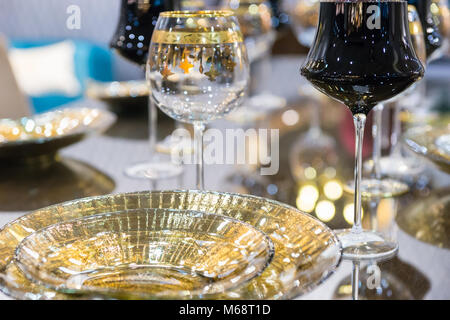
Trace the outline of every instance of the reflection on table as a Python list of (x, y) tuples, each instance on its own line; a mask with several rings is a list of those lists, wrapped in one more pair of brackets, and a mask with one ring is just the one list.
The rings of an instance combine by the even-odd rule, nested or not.
[(115, 182), (108, 176), (102, 172), (88, 164), (80, 161), (68, 158), (58, 158), (54, 160), (35, 163), (30, 166), (26, 166), (22, 165), (3, 167), (0, 176), (0, 211), (25, 211), (38, 209), (49, 205), (74, 199), (111, 193), (115, 187)]

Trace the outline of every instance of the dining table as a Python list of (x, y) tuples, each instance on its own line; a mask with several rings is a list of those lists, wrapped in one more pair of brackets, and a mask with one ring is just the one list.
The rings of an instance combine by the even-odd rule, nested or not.
[[(165, 180), (135, 179), (126, 176), (123, 169), (132, 164), (149, 159), (148, 120), (144, 112), (131, 115), (119, 116), (115, 124), (101, 135), (95, 135), (61, 150), (55, 162), (42, 169), (32, 169), (21, 166), (0, 166), (0, 227), (34, 210), (53, 204), (89, 196), (113, 193), (152, 190), (195, 189), (195, 165), (185, 165), (183, 175)], [(425, 229), (418, 225), (414, 230), (408, 227), (408, 215), (416, 208), (438, 194), (438, 197), (448, 197), (450, 193), (450, 176), (425, 160), (425, 171), (409, 193), (398, 198), (383, 203), (384, 208), (389, 211), (389, 227), (399, 244), (399, 250), (396, 256), (388, 260), (367, 262), (356, 266), (355, 262), (343, 260), (334, 274), (316, 288), (296, 299), (351, 299), (351, 271), (356, 267), (360, 268), (360, 297), (375, 299), (450, 299), (450, 256), (449, 237), (450, 214), (448, 205), (443, 209), (444, 213), (436, 219), (425, 218), (421, 223), (428, 224)], [(209, 164), (205, 166), (205, 188), (209, 190), (255, 194), (284, 202), (301, 209), (298, 194), (302, 184), (293, 177), (290, 167), (290, 152), (302, 133), (306, 132), (311, 118), (310, 101), (299, 95), (298, 88), (301, 82), (299, 70), (303, 58), (293, 55), (281, 55), (270, 58), (271, 71), (267, 86), (270, 92), (286, 99), (287, 106), (266, 113), (263, 118), (244, 124), (237, 121), (219, 120), (209, 126), (223, 130), (230, 128), (253, 127), (278, 129), (280, 138), (279, 149), (280, 160), (279, 171), (276, 175), (261, 176), (258, 169), (228, 164)], [(336, 166), (342, 169), (342, 179), (351, 179), (352, 171), (351, 148), (346, 143), (346, 137), (353, 134), (351, 115), (345, 107), (336, 102), (326, 100), (320, 111), (323, 130), (338, 141)], [(71, 104), (70, 107), (109, 108), (105, 103), (87, 97)], [(336, 205), (336, 218), (325, 222), (333, 229), (348, 226), (342, 217), (343, 203)], [(174, 128), (174, 123), (166, 119), (160, 126), (159, 138), (162, 138)], [(380, 272), (380, 281), (373, 286), (374, 269)], [(367, 146), (371, 146), (370, 130), (366, 130)], [(0, 299), (13, 299), (1, 292)], [(436, 233), (428, 237), (419, 232)], [(437, 242), (437, 232), (442, 235)], [(370, 152), (366, 152), (366, 158), (370, 157)]]

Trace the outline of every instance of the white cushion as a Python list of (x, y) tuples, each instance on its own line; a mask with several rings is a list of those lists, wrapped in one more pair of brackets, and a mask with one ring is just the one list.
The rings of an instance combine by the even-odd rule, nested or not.
[(24, 49), (11, 49), (9, 53), (10, 62), (16, 79), (19, 85), (24, 92), (31, 96), (40, 96), (52, 93), (62, 94), (66, 96), (78, 96), (81, 92), (81, 86), (75, 74), (74, 56), (75, 52), (75, 47), (73, 43), (69, 41), (64, 41), (58, 43), (46, 46)]

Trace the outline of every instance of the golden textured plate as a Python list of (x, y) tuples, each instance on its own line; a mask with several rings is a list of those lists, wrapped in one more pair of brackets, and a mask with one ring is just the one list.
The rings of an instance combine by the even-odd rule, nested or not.
[(16, 120), (6, 119), (0, 119), (0, 160), (38, 157), (44, 155), (55, 154), (57, 150), (79, 141), (83, 139), (90, 134), (103, 132), (115, 122), (116, 116), (106, 110), (87, 108), (64, 108)]
[(101, 101), (107, 104), (111, 110), (118, 114), (131, 113), (141, 113), (147, 110), (148, 106), (149, 86), (145, 80), (132, 80), (130, 81), (124, 81), (102, 82), (92, 81), (88, 82), (85, 94), (89, 98)]
[(191, 210), (227, 216), (247, 223), (269, 236), (273, 243), (275, 252), (272, 261), (262, 274), (254, 278), (245, 285), (213, 297), (219, 299), (285, 299), (297, 297), (315, 287), (334, 272), (341, 259), (341, 246), (335, 234), (325, 225), (311, 216), (283, 203), (255, 196), (207, 191), (148, 191), (86, 198), (48, 207), (35, 211), (8, 224), (0, 232), (0, 287), (3, 292), (15, 298), (30, 299), (63, 299), (90, 298), (85, 296), (76, 296), (60, 293), (32, 283), (26, 279), (13, 262), (14, 251), (19, 243), (33, 232), (54, 224), (96, 214), (146, 208), (162, 208)]
[(420, 198), (413, 202), (397, 214), (396, 220), (399, 227), (405, 232), (419, 240), (444, 248), (450, 249), (450, 187), (435, 190), (425, 198)]
[(438, 126), (427, 126), (409, 129), (405, 134), (405, 142), (413, 151), (431, 161), (445, 172), (450, 173), (450, 154), (449, 150), (450, 130), (450, 125), (446, 122), (444, 125)]
[(22, 241), (16, 249), (15, 261), (24, 274), (32, 281), (62, 292), (97, 294), (109, 297), (145, 299), (170, 298), (203, 298), (242, 285), (262, 272), (270, 262), (273, 256), (273, 244), (269, 237), (249, 224), (228, 217), (194, 211), (166, 209), (137, 209), (96, 215), (56, 224), (33, 233)]

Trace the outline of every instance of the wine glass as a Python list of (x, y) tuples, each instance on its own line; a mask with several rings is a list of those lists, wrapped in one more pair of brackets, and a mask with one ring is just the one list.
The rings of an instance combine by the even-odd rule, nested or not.
[(254, 118), (265, 115), (269, 112), (282, 108), (286, 105), (285, 99), (270, 92), (270, 85), (267, 80), (271, 78), (271, 65), (270, 61), (271, 49), (276, 38), (276, 32), (273, 27), (272, 20), (272, 12), (270, 4), (264, 0), (222, 0), (222, 8), (233, 11), (237, 18), (241, 28), (247, 50), (249, 61), (251, 65), (251, 78), (249, 95), (242, 108), (242, 114), (235, 114), (231, 116), (233, 120), (241, 121), (243, 114), (246, 121), (251, 123)]
[(440, 49), (443, 43), (443, 38), (440, 30), (439, 29), (439, 25), (438, 9), (438, 4), (433, 0), (408, 0), (408, 4), (415, 6), (419, 15), (422, 25), (423, 30), (425, 37), (426, 53), (428, 62), (435, 59), (439, 58), (442, 54), (439, 49)]
[[(373, 146), (373, 155), (371, 160), (367, 161), (364, 165), (372, 174), (372, 178), (362, 180), (361, 187), (363, 194), (369, 197), (386, 197), (397, 196), (406, 193), (409, 189), (408, 185), (400, 180), (404, 180), (405, 175), (411, 178), (421, 172), (423, 167), (422, 163), (411, 157), (404, 157), (398, 152), (393, 152), (388, 156), (382, 157), (381, 153), (382, 125), (382, 115), (384, 108), (384, 103), (379, 103), (374, 109), (374, 118), (372, 126)], [(412, 44), (416, 54), (424, 67), (426, 63), (426, 55), (424, 35), (418, 14), (414, 6), (408, 4), (408, 22)], [(417, 89), (417, 82), (407, 90), (401, 94), (391, 99), (394, 103), (399, 102), (407, 98), (409, 102), (417, 90), (418, 95), (422, 92)], [(399, 121), (397, 106), (394, 113), (394, 132), (398, 131), (395, 122)]]
[[(423, 162), (415, 157), (407, 156), (402, 153), (401, 145), (398, 142), (401, 134), (400, 109), (404, 108), (414, 110), (415, 106), (424, 104), (423, 100), (426, 94), (425, 81), (421, 81), (410, 88), (400, 96), (393, 99), (394, 101), (393, 129), (390, 138), (391, 146), (389, 155), (381, 158), (381, 147), (379, 142), (381, 139), (381, 115), (376, 114), (383, 111), (376, 108), (375, 120), (374, 125), (380, 128), (376, 132), (374, 147), (374, 156), (372, 162), (367, 163), (367, 168), (371, 167), (377, 178), (382, 175), (389, 177), (402, 180), (411, 180), (418, 176), (424, 170), (424, 166)], [(438, 44), (440, 37), (440, 30), (444, 24), (434, 24), (439, 20), (433, 19), (429, 22), (422, 22), (415, 5), (408, 5), (408, 19), (412, 43), (416, 53), (424, 66), (430, 61), (439, 57), (442, 52), (441, 50), (442, 46)], [(390, 191), (394, 194), (402, 193), (402, 185), (395, 180), (391, 179), (385, 179), (384, 188), (386, 191)], [(425, 37), (422, 25), (431, 25), (435, 31), (430, 33), (433, 36)], [(434, 15), (429, 7), (427, 11), (422, 1), (417, 1), (416, 5), (424, 10), (424, 15)], [(426, 49), (427, 43), (429, 47), (433, 49), (428, 57)], [(439, 4), (437, 3), (433, 6), (439, 9)], [(430, 2), (430, 6), (435, 2)], [(393, 180), (393, 184), (388, 183)]]
[[(295, 172), (299, 172), (299, 159), (305, 154), (313, 152), (317, 154), (327, 154), (335, 149), (335, 140), (331, 137), (323, 132), (321, 128), (320, 117), (321, 104), (325, 102), (321, 93), (314, 89), (310, 83), (302, 79), (299, 89), (300, 94), (308, 98), (313, 102), (312, 107), (310, 107), (311, 117), (309, 128), (306, 133), (300, 137), (292, 148), (290, 156), (291, 161), (291, 171)], [(308, 48), (312, 45), (316, 31), (319, 19), (319, 12), (320, 0), (284, 0), (285, 11), (289, 12), (291, 27), (299, 43), (303, 46)]]
[[(114, 49), (117, 53), (126, 59), (139, 65), (144, 69), (147, 60), (149, 45), (153, 30), (160, 12), (167, 10), (171, 10), (176, 9), (176, 0), (122, 0), (120, 16), (116, 31), (110, 43), (110, 47)], [(148, 109), (149, 117), (149, 144), (151, 155), (150, 161), (135, 164), (125, 169), (125, 174), (130, 177), (135, 178), (146, 178), (155, 180), (171, 178), (180, 175), (183, 170), (181, 165), (160, 159), (156, 154), (157, 130), (157, 111), (149, 96), (149, 105)]]
[(149, 58), (147, 64), (147, 77), (150, 82), (154, 102), (161, 110), (176, 120), (193, 124), (197, 170), (197, 189), (204, 189), (203, 158), (203, 134), (206, 123), (222, 117), (240, 105), (245, 95), (249, 80), (249, 68), (246, 50), (237, 19), (231, 11), (214, 10), (216, 11), (182, 11), (164, 12), (160, 14), (151, 41)]
[(305, 77), (320, 91), (344, 103), (352, 111), (355, 129), (355, 170), (354, 223), (352, 228), (336, 231), (343, 245), (343, 257), (350, 259), (371, 259), (395, 254), (399, 245), (376, 232), (362, 229), (361, 220), (361, 181), (363, 134), (367, 114), (379, 103), (397, 95), (423, 77), (424, 69), (412, 46), (407, 19), (407, 3), (402, 1), (392, 1), (372, 2), (364, 0), (348, 1), (344, 0), (320, 2), (319, 24), (314, 42), (300, 73)]

